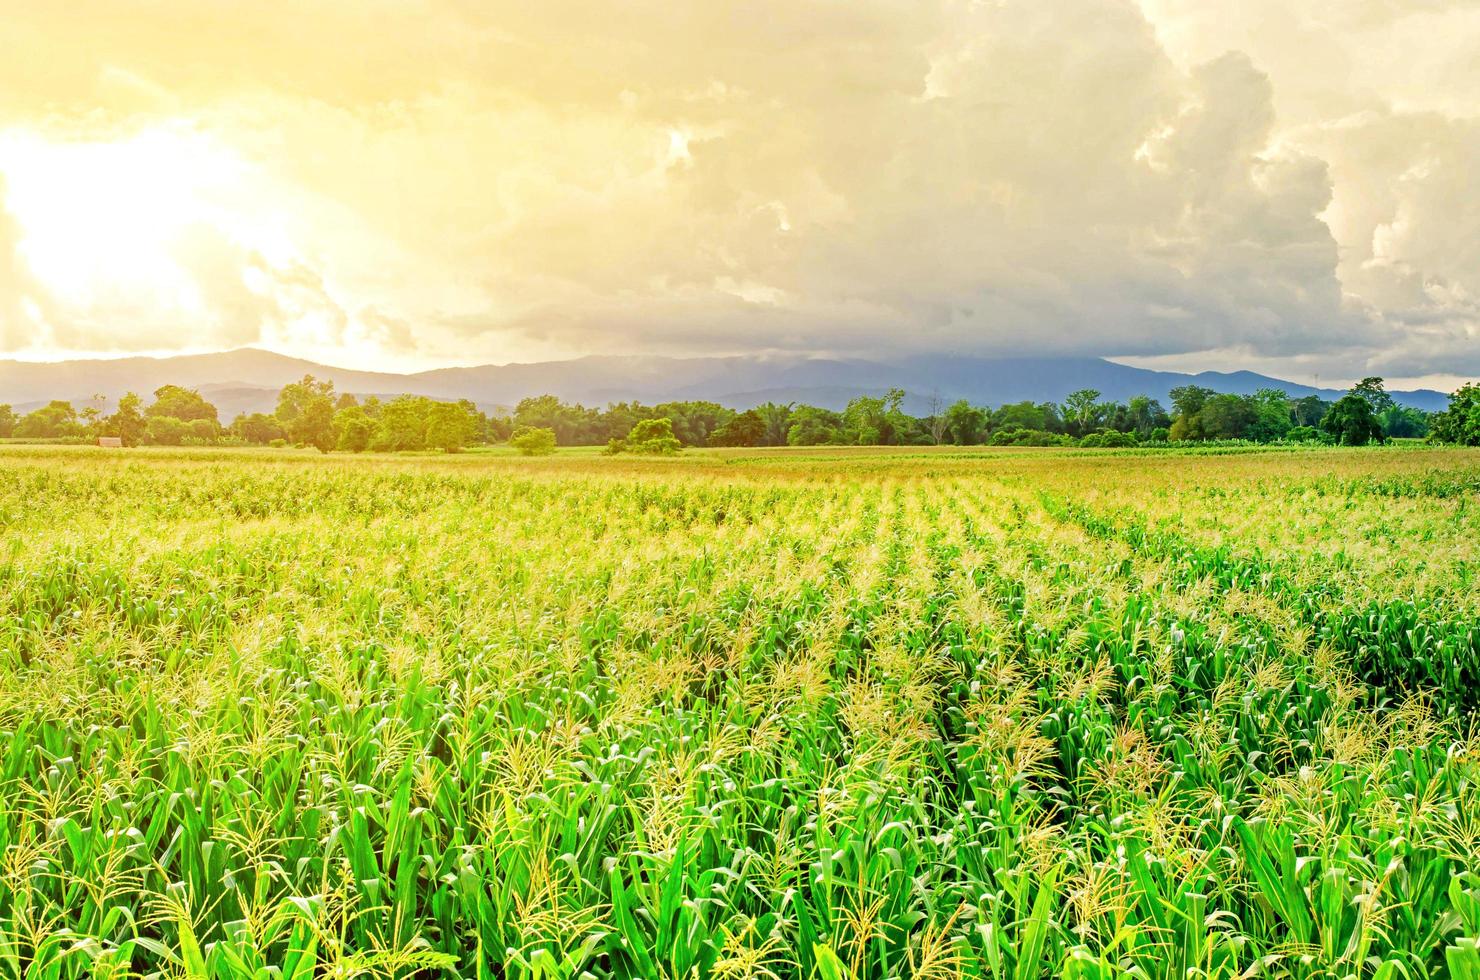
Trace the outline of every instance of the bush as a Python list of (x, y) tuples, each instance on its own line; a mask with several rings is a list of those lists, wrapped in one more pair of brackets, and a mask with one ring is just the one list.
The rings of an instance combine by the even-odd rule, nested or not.
[(1149, 434), (1147, 441), (1159, 443), (1165, 443), (1169, 441), (1170, 437), (1170, 429), (1166, 427), (1155, 427)]
[(508, 443), (522, 454), (528, 456), (552, 454), (556, 447), (556, 434), (552, 428), (542, 427), (518, 426), (512, 434)]
[(993, 433), (990, 444), (994, 446), (1030, 446), (1041, 447), (1079, 444), (1074, 438), (1036, 429), (1026, 429), (1010, 425)]
[(644, 420), (636, 424), (624, 440), (613, 440), (608, 446), (608, 452), (614, 453), (624, 451), (638, 454), (653, 455), (675, 455), (681, 450), (681, 444), (673, 433), (671, 420), (666, 418)]
[(185, 439), (189, 444), (198, 445), (212, 445), (219, 441), (221, 430), (220, 426), (214, 419), (198, 418), (185, 422), (186, 430)]
[(171, 416), (153, 416), (148, 420), (147, 433), (149, 443), (154, 445), (169, 446), (177, 446), (182, 445), (189, 431), (185, 422)]

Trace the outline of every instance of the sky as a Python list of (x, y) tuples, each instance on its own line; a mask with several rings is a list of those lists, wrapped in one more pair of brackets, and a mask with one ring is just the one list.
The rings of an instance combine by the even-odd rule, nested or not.
[(1449, 388), (1480, 370), (1480, 0), (622, 0), (240, 0), (0, 0), (0, 356), (29, 358), (262, 347), (346, 366), (392, 370), (615, 353), (699, 354), (786, 351), (887, 358), (900, 353), (1087, 354), (1166, 369), (1254, 369), (1294, 380), (1334, 383), (1370, 375)]

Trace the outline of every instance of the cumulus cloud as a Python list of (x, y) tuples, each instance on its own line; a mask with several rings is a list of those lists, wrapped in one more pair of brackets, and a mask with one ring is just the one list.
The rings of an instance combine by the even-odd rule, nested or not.
[[(1471, 5), (1399, 0), (1334, 0), (1254, 1), (1216, 22), (1193, 0), (880, 0), (690, 4), (553, 0), (538, 4), (442, 0), (221, 6), (162, 0), (144, 17), (122, 0), (85, 0), (83, 12), (35, 3), (0, 21), (0, 47), (20, 55), (0, 65), (0, 125), (61, 141), (125, 139), (154, 127), (182, 127), (236, 161), (198, 194), (200, 217), (175, 228), (163, 247), (177, 281), (168, 310), (96, 290), (51, 290), (69, 345), (94, 348), (259, 343), (316, 354), (351, 346), (385, 359), (508, 359), (598, 351), (688, 352), (781, 349), (878, 354), (917, 349), (1153, 356), (1244, 352), (1302, 369), (1323, 362), (1422, 375), (1474, 356), (1480, 213), (1462, 201), (1477, 136), (1457, 108), (1480, 103), (1457, 44), (1414, 62), (1468, 94), (1426, 106), (1426, 83), (1393, 59), (1386, 85), (1361, 76), (1362, 57), (1385, 33), (1415, 46), (1425, 24), (1469, 36)], [(0, 316), (15, 322), (14, 280), (0, 263)], [(36, 341), (12, 325), (0, 343), (12, 348)], [(23, 208), (11, 244), (32, 230)]]

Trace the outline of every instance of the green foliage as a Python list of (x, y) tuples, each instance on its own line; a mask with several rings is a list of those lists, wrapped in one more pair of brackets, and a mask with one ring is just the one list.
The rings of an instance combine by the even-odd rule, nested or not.
[(765, 433), (761, 444), (768, 446), (782, 446), (788, 444), (788, 434), (792, 419), (793, 404), (781, 405), (768, 402), (754, 409), (765, 424)]
[(525, 456), (548, 455), (554, 452), (557, 444), (557, 436), (553, 429), (546, 427), (519, 426), (514, 429), (509, 441), (511, 446)]
[(1144, 395), (1133, 396), (1125, 406), (1116, 406), (1113, 415), (1116, 431), (1132, 432), (1138, 440), (1147, 441), (1156, 429), (1170, 426), (1171, 418), (1159, 401)]
[(1050, 431), (1057, 419), (1057, 415), (1051, 415), (1048, 405), (1042, 405), (1027, 401), (1004, 405), (992, 413), (992, 424), (994, 429), (1015, 429), (1045, 431)]
[(1220, 456), (1170, 448), (1155, 456), (995, 451), (766, 453), (601, 462), (574, 455), (534, 468), (512, 457), (340, 460), (242, 450), (132, 454), (100, 465), (92, 454), (11, 446), (0, 452), (0, 514), (8, 535), (0, 592), (0, 974), (40, 980), (136, 976), (310, 980), (320, 977), (844, 980), (1473, 978), (1480, 967), (1480, 748), (1471, 723), (1480, 704), (1480, 613), (1471, 558), (1480, 472), (1470, 451), (1261, 450)]
[(1170, 394), (1176, 416), (1184, 418), (1191, 418), (1197, 416), (1202, 410), (1207, 401), (1217, 393), (1213, 390), (1202, 386), (1192, 385), (1187, 385), (1171, 389)]
[(1363, 379), (1351, 389), (1350, 394), (1360, 397), (1367, 402), (1374, 416), (1380, 416), (1390, 409), (1396, 407), (1395, 402), (1385, 389), (1384, 380), (1380, 377), (1368, 377)]
[(457, 402), (432, 402), (426, 406), (426, 442), (429, 448), (439, 449), (447, 453), (459, 453), (478, 438), (481, 430), (481, 415), (470, 401), (464, 400)]
[(240, 414), (230, 425), (230, 432), (243, 442), (259, 445), (268, 445), (276, 441), (286, 442), (286, 432), (275, 416), (262, 413)]
[(990, 444), (996, 446), (1047, 447), (1074, 444), (1074, 440), (1067, 435), (1036, 429), (1026, 429), (1009, 426), (997, 429), (991, 437)]
[(0, 439), (13, 437), (17, 422), (15, 412), (10, 404), (0, 403)]
[(1233, 439), (1248, 438), (1249, 431), (1257, 416), (1250, 399), (1237, 395), (1224, 393), (1213, 395), (1207, 399), (1199, 414), (1199, 428), (1203, 439)]
[(945, 430), (952, 444), (959, 445), (975, 445), (981, 443), (988, 420), (988, 413), (983, 409), (972, 406), (963, 399), (956, 402), (947, 408), (944, 414)]
[(1374, 441), (1381, 442), (1384, 438), (1381, 426), (1372, 408), (1368, 398), (1354, 392), (1345, 396), (1336, 402), (1322, 419), (1320, 427), (1338, 443), (1350, 446), (1362, 446)]
[(1245, 436), (1257, 442), (1274, 442), (1285, 438), (1294, 425), (1292, 409), (1288, 396), (1282, 391), (1275, 389), (1261, 389), (1249, 399), (1251, 414)]
[(184, 422), (203, 420), (219, 424), (217, 409), (196, 390), (173, 385), (164, 385), (155, 391), (155, 401), (149, 405), (144, 414), (149, 418), (168, 417)]
[(767, 436), (767, 424), (758, 411), (753, 409), (735, 415), (715, 430), (708, 440), (708, 444), (717, 447), (752, 447), (764, 444)]
[(169, 415), (158, 415), (148, 418), (146, 425), (146, 440), (150, 445), (167, 446), (182, 446), (189, 432), (188, 423)]
[(1447, 409), (1443, 412), (1435, 414), (1432, 419), (1432, 437), (1435, 441), (1470, 446), (1480, 445), (1480, 385), (1467, 384), (1452, 394)]
[(1391, 438), (1423, 438), (1430, 433), (1430, 422), (1429, 415), (1419, 410), (1392, 404), (1378, 414), (1378, 420), (1386, 437)]
[(340, 408), (335, 412), (332, 422), (335, 439), (335, 447), (338, 451), (356, 453), (368, 450), (376, 431), (375, 421), (366, 413), (364, 408), (358, 405), (349, 405)]
[(289, 384), (280, 391), (275, 415), (288, 440), (296, 445), (313, 447), (325, 454), (335, 447), (336, 437), (333, 426), (335, 410), (334, 387), (330, 380), (319, 381), (311, 375), (305, 375), (301, 381)]
[(148, 422), (141, 410), (141, 397), (135, 393), (129, 392), (120, 397), (114, 413), (103, 420), (102, 430), (103, 434), (119, 438), (125, 447), (134, 447), (144, 442), (148, 435)]
[(1112, 410), (1112, 406), (1100, 401), (1101, 393), (1094, 389), (1081, 389), (1070, 393), (1064, 400), (1060, 410), (1069, 435), (1080, 436), (1096, 431), (1104, 422)]
[[(841, 417), (841, 441), (853, 445), (904, 445), (914, 422), (900, 410), (905, 392), (898, 388), (892, 388), (882, 397), (859, 396), (850, 401)], [(798, 418), (794, 412), (794, 426)]]
[(621, 451), (643, 455), (675, 455), (681, 450), (681, 444), (674, 434), (671, 420), (664, 418), (642, 420), (636, 424), (626, 438), (620, 441)]
[(1326, 412), (1331, 405), (1316, 395), (1307, 395), (1291, 403), (1292, 420), (1296, 426), (1317, 427)]
[(707, 401), (683, 401), (662, 403), (653, 407), (647, 415), (649, 419), (668, 418), (674, 436), (684, 445), (695, 446), (707, 446), (715, 432), (736, 416), (735, 412), (716, 403)]
[(1325, 441), (1330, 438), (1320, 429), (1312, 426), (1296, 426), (1287, 431), (1285, 437), (1289, 442), (1303, 443)]
[(74, 406), (69, 401), (53, 400), (47, 405), (37, 409), (21, 418), (14, 428), (14, 435), (19, 438), (51, 438), (79, 436), (83, 434), (83, 427)]
[(787, 444), (793, 446), (810, 446), (840, 443), (844, 441), (843, 420), (839, 413), (813, 406), (801, 405), (791, 409), (787, 434)]

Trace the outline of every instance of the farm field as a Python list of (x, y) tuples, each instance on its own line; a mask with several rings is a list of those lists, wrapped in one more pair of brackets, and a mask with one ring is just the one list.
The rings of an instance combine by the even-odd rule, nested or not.
[(689, 452), (677, 459), (501, 456), (350, 458), (287, 451), (0, 449), (0, 976), (37, 978), (116, 977), (816, 978), (1480, 978), (1480, 451), (1415, 448), (1207, 453), (971, 450)]

